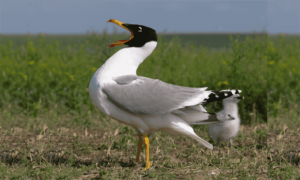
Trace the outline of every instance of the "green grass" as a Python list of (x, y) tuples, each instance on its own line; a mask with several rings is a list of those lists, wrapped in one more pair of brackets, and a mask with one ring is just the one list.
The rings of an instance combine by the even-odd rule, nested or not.
[[(28, 36), (26, 47), (16, 45), (11, 41), (2, 45), (0, 49), (1, 55), (1, 62), (0, 84), (4, 84), (0, 96), (4, 98), (0, 103), (0, 108), (16, 114), (21, 113), (36, 117), (48, 111), (55, 109), (58, 113), (83, 114), (88, 110), (92, 112), (99, 111), (91, 102), (88, 92), (88, 85), (93, 73), (119, 48), (106, 48), (108, 44), (116, 41), (121, 36), (110, 36), (106, 35), (93, 34), (80, 44), (75, 43), (72, 41), (67, 45), (64, 39), (50, 41), (49, 37), (41, 35), (37, 37)], [(253, 38), (249, 37), (242, 42), (237, 39), (231, 39), (230, 49), (223, 48), (216, 51), (210, 48), (200, 47), (188, 43), (182, 44), (179, 38), (175, 38), (168, 42), (160, 38), (156, 49), (139, 68), (137, 73), (142, 76), (153, 78), (157, 78), (169, 83), (185, 86), (196, 87), (207, 87), (211, 90), (234, 89), (239, 89), (243, 90), (243, 94), (247, 99), (241, 106), (240, 114), (245, 123), (250, 123), (251, 115), (255, 109), (255, 118), (267, 122), (267, 110), (266, 101), (267, 79), (265, 70), (267, 65), (266, 52), (267, 39), (258, 36)], [(218, 111), (221, 107), (221, 103), (209, 105), (209, 110), (214, 111)], [(13, 106), (15, 108), (10, 108), (9, 104)], [(62, 45), (60, 41), (64, 42)]]
[[(268, 37), (266, 33), (262, 33), (244, 34), (243, 33), (239, 34), (234, 33), (230, 34), (215, 33), (209, 34), (194, 33), (186, 34), (162, 34), (158, 34), (158, 36), (168, 42), (170, 42), (174, 37), (178, 37), (181, 41), (182, 45), (187, 43), (191, 43), (199, 47), (202, 46), (208, 48), (212, 48), (216, 50), (223, 48), (229, 48), (231, 43), (230, 36), (234, 39), (238, 38), (242, 42), (248, 37), (255, 38), (257, 37), (264, 38)], [(86, 34), (71, 35), (73, 34), (67, 35), (51, 35), (43, 34), (35, 35), (27, 34), (30, 36), (30, 40), (36, 44), (40, 42), (40, 38), (43, 37), (47, 43), (55, 43), (57, 40), (61, 46), (66, 46), (74, 44), (84, 44), (88, 37), (93, 37), (94, 32), (90, 32)], [(26, 46), (28, 40), (26, 35), (0, 35), (0, 44), (4, 44), (10, 41), (14, 42), (14, 44), (18, 46), (21, 45)], [(123, 33), (124, 34), (111, 34), (108, 36), (114, 37), (118, 36), (125, 39), (131, 37), (127, 34)], [(278, 42), (278, 36), (271, 36), (270, 38), (274, 41)], [(295, 39), (298, 36), (294, 36), (291, 38), (288, 35), (288, 39)]]
[(174, 37), (175, 36), (182, 40), (181, 41), (182, 44), (191, 43), (199, 47), (202, 46), (202, 47), (211, 48), (217, 50), (221, 48), (229, 48), (231, 44), (230, 36), (234, 39), (238, 38), (240, 42), (242, 42), (246, 40), (246, 38), (259, 38), (263, 39), (267, 38), (267, 34), (265, 33), (260, 33), (254, 34), (256, 33), (250, 34), (236, 34), (232, 33), (232, 34), (213, 33), (209, 34), (210, 33), (204, 34), (191, 33), (189, 34), (178, 34), (174, 33), (176, 34), (162, 34), (163, 39), (167, 41), (167, 42), (171, 41)]
[(299, 104), (289, 104), (288, 109), (281, 101), (277, 104), (278, 108), (278, 116), (274, 117), (272, 113), (268, 119), (268, 157), (268, 177), (275, 179), (300, 179), (300, 127), (299, 108)]
[(297, 40), (299, 43), (300, 39), (300, 36), (295, 34), (296, 35), (283, 34), (279, 34), (281, 35), (268, 35), (269, 39), (276, 44), (279, 44), (283, 42), (284, 41), (288, 44), (292, 44), (296, 42)]
[[(268, 82), (268, 111), (271, 116), (278, 117), (278, 103), (281, 103), (282, 108), (287, 108), (291, 105), (300, 103), (300, 95), (299, 97), (300, 87), (299, 81), (300, 75), (300, 58), (299, 41), (286, 40), (285, 37), (282, 36), (277, 39), (279, 39), (279, 43), (268, 42), (268, 48), (267, 52), (268, 58), (268, 74), (267, 78)], [(300, 113), (299, 109), (295, 109), (296, 113)]]
[[(239, 112), (243, 125), (234, 141), (234, 146), (230, 149), (225, 142), (218, 152), (200, 146), (190, 138), (173, 136), (160, 132), (150, 137), (150, 158), (153, 168), (143, 172), (145, 156), (143, 151), (140, 164), (134, 163), (138, 139), (133, 128), (120, 124), (104, 115), (92, 104), (88, 92), (88, 84), (94, 72), (114, 53), (121, 47), (107, 49), (107, 45), (127, 35), (89, 34), (85, 36), (0, 36), (0, 179), (151, 179), (300, 179), (300, 154), (299, 83), (299, 39), (283, 36), (266, 38), (260, 35), (248, 37), (222, 39), (218, 46), (208, 44), (213, 37), (197, 37), (204, 42), (197, 44), (184, 35), (173, 38), (163, 36), (159, 38), (158, 47), (138, 69), (138, 74), (146, 77), (157, 78), (169, 83), (194, 87), (208, 87), (216, 90), (234, 88), (243, 90), (244, 100), (239, 103)], [(194, 126), (195, 132), (201, 137), (216, 146), (208, 134), (208, 126)], [(208, 106), (209, 111), (215, 112), (222, 108), (221, 103), (215, 103)]]
[(268, 42), (268, 77), (268, 154), (268, 177), (272, 179), (300, 179), (300, 155), (299, 151), (300, 147), (300, 119), (299, 117), (300, 113), (299, 109), (300, 101), (299, 90), (300, 67), (299, 60), (300, 56), (299, 43), (299, 36), (271, 36), (272, 41)]

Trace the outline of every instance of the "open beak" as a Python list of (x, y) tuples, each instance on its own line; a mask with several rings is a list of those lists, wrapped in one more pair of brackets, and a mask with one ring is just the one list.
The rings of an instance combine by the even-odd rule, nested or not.
[(126, 27), (126, 23), (124, 23), (114, 19), (111, 19), (106, 23), (111, 22), (118, 25), (123, 28), (131, 32), (131, 38), (127, 40), (116, 40), (120, 42), (110, 44), (110, 45), (107, 46), (109, 47), (113, 47), (119, 45), (123, 45), (127, 42), (131, 40), (134, 36), (133, 32), (131, 30)]
[(244, 96), (238, 96), (240, 97), (236, 97), (239, 99), (244, 99)]

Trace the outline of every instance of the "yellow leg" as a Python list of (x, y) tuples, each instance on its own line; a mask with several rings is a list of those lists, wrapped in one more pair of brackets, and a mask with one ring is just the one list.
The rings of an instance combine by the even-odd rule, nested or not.
[(144, 170), (149, 169), (151, 165), (149, 155), (149, 140), (146, 134), (144, 133), (143, 135), (145, 143), (146, 154), (147, 160), (146, 165), (144, 169)]
[(136, 162), (139, 163), (139, 159), (142, 146), (142, 138), (140, 134), (137, 136), (139, 136), (138, 149), (137, 148)]

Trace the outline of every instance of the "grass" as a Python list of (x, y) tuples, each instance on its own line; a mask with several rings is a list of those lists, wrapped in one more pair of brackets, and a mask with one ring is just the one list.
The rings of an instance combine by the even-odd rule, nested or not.
[(191, 43), (197, 46), (200, 46), (208, 48), (212, 48), (216, 50), (224, 48), (229, 48), (231, 44), (230, 36), (234, 39), (238, 38), (240, 42), (242, 42), (246, 40), (246, 38), (255, 38), (259, 37), (263, 39), (267, 38), (267, 34), (265, 33), (241, 34), (237, 34), (231, 33), (233, 34), (214, 33), (208, 34), (210, 33), (204, 34), (199, 34), (195, 33), (187, 34), (178, 34), (174, 33), (176, 34), (163, 34), (161, 35), (167, 42), (171, 41), (174, 37), (175, 36), (182, 40), (181, 41), (182, 44)]
[[(152, 166), (150, 170), (142, 171), (145, 160), (144, 148), (143, 147), (140, 165), (135, 163), (135, 158), (138, 140), (135, 130), (130, 127), (103, 116), (100, 112), (91, 114), (87, 118), (94, 126), (88, 129), (74, 124), (75, 118), (71, 116), (59, 117), (53, 113), (47, 114), (38, 118), (28, 118), (28, 129), (16, 128), (8, 130), (1, 129), (0, 140), (1, 145), (0, 150), (2, 155), (1, 160), (2, 164), (0, 169), (4, 172), (0, 178), (3, 179), (22, 179), (26, 178), (35, 179), (144, 179), (170, 179), (174, 178), (187, 179), (208, 179), (212, 178), (221, 179), (224, 177), (242, 179), (240, 178), (266, 179), (267, 175), (267, 151), (266, 124), (251, 127), (250, 125), (243, 125), (240, 130), (238, 137), (234, 139), (234, 146), (230, 148), (227, 143), (223, 143), (220, 149), (210, 150), (199, 145), (193, 140), (189, 138), (180, 136), (173, 136), (160, 132), (150, 137), (150, 155)], [(194, 126), (195, 132), (201, 137), (216, 145), (210, 138), (208, 134), (208, 126)], [(3, 154), (7, 154), (4, 161)], [(13, 175), (9, 172), (15, 172)]]
[[(166, 34), (162, 33), (164, 34), (159, 34), (159, 37), (164, 39), (164, 41), (170, 42), (174, 37), (178, 37), (183, 45), (187, 43), (191, 43), (199, 47), (202, 46), (208, 48), (212, 48), (216, 49), (225, 48), (223, 47), (229, 48), (231, 43), (229, 36), (232, 36), (233, 40), (238, 38), (242, 42), (248, 37), (254, 38), (258, 36), (262, 38), (266, 38), (267, 34), (263, 33), (243, 34), (244, 33), (238, 34), (234, 33), (230, 34), (215, 33), (209, 34), (194, 33), (186, 34)], [(47, 43), (55, 43), (57, 40), (61, 46), (66, 46), (74, 44), (84, 44), (89, 36), (92, 37), (94, 32), (90, 32), (86, 34), (71, 35), (73, 34), (67, 35), (51, 35), (43, 34), (35, 35), (27, 34), (30, 36), (30, 40), (34, 42), (35, 44), (39, 43), (41, 36), (43, 37)], [(0, 44), (5, 44), (11, 41), (16, 45), (20, 46), (21, 45), (26, 46), (27, 42), (27, 36), (21, 35), (0, 35)], [(123, 34), (113, 34), (109, 36), (116, 36), (125, 37), (130, 37), (125, 33)], [(272, 40), (277, 42), (278, 40), (277, 36), (272, 36)], [(288, 39), (293, 39), (297, 38), (297, 36), (290, 38), (288, 35)]]
[[(0, 46), (0, 61), (1, 65), (0, 82), (3, 86), (0, 92), (0, 109), (6, 109), (12, 113), (17, 114), (21, 113), (36, 117), (46, 112), (54, 109), (63, 114), (67, 113), (72, 114), (83, 114), (88, 110), (93, 112), (99, 110), (92, 104), (87, 90), (89, 82), (93, 74), (118, 48), (106, 48), (107, 44), (113, 42), (122, 37), (95, 34), (91, 34), (82, 44), (78, 44), (71, 40), (69, 44), (61, 40), (63, 44), (46, 36), (40, 35), (37, 40), (37, 36), (28, 36), (26, 47), (15, 45), (12, 40)], [(267, 108), (266, 104), (267, 100), (266, 93), (267, 89), (266, 72), (267, 60), (266, 56), (267, 44), (267, 39), (260, 36), (254, 38), (248, 37), (242, 43), (237, 39), (231, 39), (231, 49), (222, 48), (217, 50), (204, 47), (200, 47), (187, 43), (183, 46), (179, 38), (175, 38), (168, 42), (160, 38), (157, 48), (152, 54), (139, 68), (137, 72), (139, 75), (162, 80), (169, 83), (185, 86), (196, 87), (207, 87), (211, 90), (234, 89), (242, 89), (244, 96), (249, 98), (242, 105), (240, 115), (249, 124), (254, 108), (256, 120), (267, 121)], [(218, 111), (221, 107), (221, 103), (209, 106), (210, 111)]]
[[(300, 98), (299, 94), (300, 88), (299, 84), (300, 72), (300, 61), (299, 63), (300, 56), (299, 45), (299, 41), (284, 40), (286, 39), (282, 35), (279, 39), (279, 43), (273, 43), (271, 40), (268, 44), (268, 51), (267, 49), (268, 57), (268, 77), (267, 75), (268, 83), (268, 111), (271, 116), (277, 117), (279, 108), (278, 107), (278, 103), (281, 103), (281, 107), (285, 109), (289, 107), (291, 103), (292, 104), (300, 104)], [(296, 112), (299, 113), (299, 109), (295, 109)]]
[[(206, 86), (210, 89), (222, 89), (235, 88), (242, 89), (245, 99), (238, 104), (242, 123), (238, 136), (234, 139), (232, 148), (226, 142), (218, 149), (210, 150), (199, 145), (193, 140), (187, 137), (173, 136), (160, 132), (150, 136), (150, 157), (152, 168), (145, 171), (141, 170), (145, 163), (144, 147), (140, 164), (135, 163), (138, 139), (133, 128), (117, 122), (104, 115), (92, 104), (88, 94), (88, 83), (93, 74), (118, 48), (109, 49), (105, 47), (117, 39), (122, 39), (124, 35), (116, 36), (93, 34), (86, 36), (66, 36), (56, 37), (44, 35), (34, 36), (8, 37), (0, 38), (0, 179), (268, 179), (300, 179), (300, 153), (299, 84), (299, 48), (297, 39), (284, 36), (272, 37), (255, 36), (227, 39), (226, 45), (213, 46), (188, 43), (189, 39), (182, 35), (176, 38), (160, 37), (158, 47), (153, 53), (138, 69), (139, 75), (155, 78), (174, 84), (195, 87), (202, 87)], [(193, 126), (199, 136), (216, 146), (208, 134), (208, 126)], [(219, 103), (214, 103), (207, 108), (215, 113), (223, 106)], [(199, 37), (204, 43), (210, 43), (204, 37)]]
[(268, 172), (268, 177), (276, 179), (300, 179), (300, 120), (298, 112), (297, 114), (299, 104), (290, 105), (288, 111), (284, 108), (282, 103), (279, 103), (279, 112), (277, 117), (272, 117), (268, 118)]
[(300, 103), (299, 88), (299, 81), (300, 73), (299, 69), (300, 65), (298, 60), (300, 56), (299, 45), (299, 36), (274, 36), (269, 38), (273, 40), (268, 43), (268, 157), (267, 155), (268, 163), (268, 176), (272, 179), (300, 179), (300, 155), (299, 151), (300, 147), (300, 124), (299, 113), (300, 115), (299, 107)]

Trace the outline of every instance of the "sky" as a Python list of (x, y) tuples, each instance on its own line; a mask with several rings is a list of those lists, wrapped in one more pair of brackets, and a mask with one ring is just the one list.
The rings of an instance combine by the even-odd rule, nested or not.
[(0, 33), (5, 34), (45, 33), (52, 34), (83, 34), (92, 31), (101, 32), (105, 29), (109, 32), (124, 32), (125, 30), (111, 23), (105, 23), (110, 19), (116, 19), (122, 22), (134, 24), (139, 24), (151, 27), (159, 33), (234, 33), (268, 32), (274, 34), (283, 33), (296, 34), (300, 34), (300, 1), (280, 0), (236, 0), (232, 1), (224, 0), (217, 1), (207, 0), (202, 1), (198, 0), (125, 0), (120, 1), (110, 0), (109, 1), (103, 0), (0, 0)]

